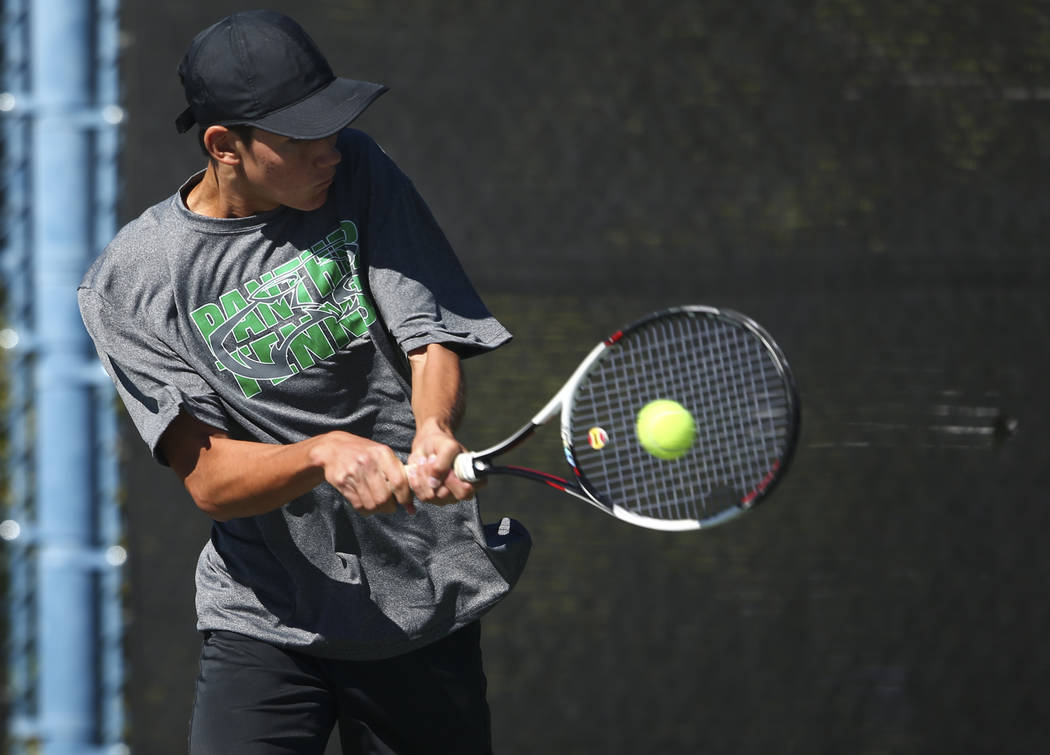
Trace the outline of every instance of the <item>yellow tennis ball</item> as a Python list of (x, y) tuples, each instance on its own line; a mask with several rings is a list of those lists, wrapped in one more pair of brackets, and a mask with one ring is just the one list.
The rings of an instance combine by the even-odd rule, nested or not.
[(666, 399), (659, 399), (646, 404), (637, 415), (636, 434), (639, 442), (646, 451), (660, 459), (670, 460), (678, 458), (685, 454), (693, 444), (696, 431), (694, 418), (687, 409), (677, 402)]

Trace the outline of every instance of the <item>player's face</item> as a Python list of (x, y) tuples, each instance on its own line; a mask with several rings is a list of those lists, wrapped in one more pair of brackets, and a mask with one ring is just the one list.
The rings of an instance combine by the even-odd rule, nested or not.
[(270, 210), (282, 205), (304, 211), (315, 210), (324, 204), (341, 156), (335, 145), (338, 134), (315, 140), (298, 140), (255, 129), (251, 143), (240, 150), (244, 182), (241, 192), (255, 213)]

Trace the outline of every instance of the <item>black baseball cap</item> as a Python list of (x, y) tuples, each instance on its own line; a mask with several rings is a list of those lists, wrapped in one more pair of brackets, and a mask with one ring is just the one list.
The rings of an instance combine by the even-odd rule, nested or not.
[(254, 10), (232, 14), (195, 35), (178, 69), (189, 106), (174, 122), (179, 133), (184, 133), (194, 125), (249, 125), (284, 136), (301, 139), (317, 139), (336, 133), (358, 117), (373, 101), (388, 89), (383, 85), (337, 77), (315, 43), (293, 19), (274, 11)]

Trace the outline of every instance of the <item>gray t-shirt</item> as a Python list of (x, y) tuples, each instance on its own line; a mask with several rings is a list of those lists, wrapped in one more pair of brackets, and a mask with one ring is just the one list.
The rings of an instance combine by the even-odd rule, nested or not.
[[(83, 319), (137, 429), (159, 461), (159, 438), (181, 410), (240, 439), (284, 444), (338, 429), (386, 443), (405, 459), (415, 431), (404, 353), (430, 343), (443, 343), (466, 357), (497, 347), (511, 337), (481, 302), (433, 217), (409, 180), (368, 136), (348, 128), (338, 138), (343, 159), (325, 205), (312, 213), (283, 208), (248, 218), (214, 219), (188, 211), (182, 197), (200, 176), (123, 228), (87, 273), (78, 293)], [(214, 524), (196, 568), (198, 629), (228, 630), (321, 656), (368, 660), (396, 655), (435, 640), (482, 615), (510, 590), (524, 567), (530, 540), (518, 523), (505, 536), (482, 524), (476, 501), (444, 507), (418, 506), (418, 513), (360, 517), (329, 484), (324, 484), (271, 513)]]

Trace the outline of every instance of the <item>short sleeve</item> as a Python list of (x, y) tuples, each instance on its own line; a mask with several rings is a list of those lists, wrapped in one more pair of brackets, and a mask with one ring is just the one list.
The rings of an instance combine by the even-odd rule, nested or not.
[(432, 343), (442, 343), (456, 351), (464, 358), (496, 348), (510, 339), (511, 335), (489, 311), (474, 288), (430, 210), (410, 182), (405, 179), (399, 190), (392, 194), (367, 251), (369, 285), (387, 327), (404, 352)]
[(166, 463), (158, 450), (158, 444), (164, 432), (181, 410), (205, 423), (229, 432), (229, 419), (218, 397), (209, 386), (168, 343), (150, 331), (147, 322), (129, 317), (90, 288), (82, 287), (78, 291), (78, 299), (82, 318), (95, 346), (104, 369), (113, 381), (134, 425), (156, 460)]

